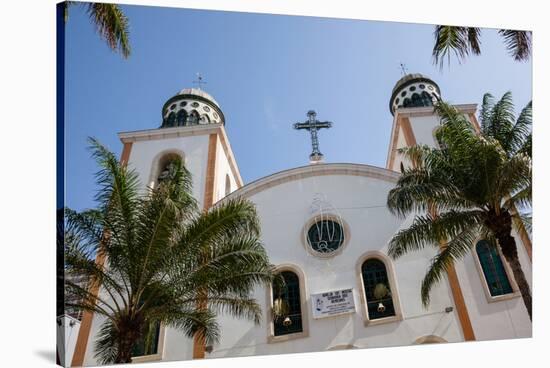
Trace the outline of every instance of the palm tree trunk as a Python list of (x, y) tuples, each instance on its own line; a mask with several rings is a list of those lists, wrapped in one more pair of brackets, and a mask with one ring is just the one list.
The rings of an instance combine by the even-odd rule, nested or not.
[(523, 301), (528, 313), (530, 320), (532, 320), (532, 298), (530, 289), (519, 261), (515, 239), (511, 235), (511, 227), (510, 231), (505, 234), (497, 234), (497, 238), (503, 254), (510, 266), (515, 280), (521, 294)]
[(115, 363), (131, 363), (132, 361), (132, 350), (137, 340), (133, 340), (135, 339), (131, 338), (121, 338), (119, 342), (119, 347), (116, 359), (115, 358)]

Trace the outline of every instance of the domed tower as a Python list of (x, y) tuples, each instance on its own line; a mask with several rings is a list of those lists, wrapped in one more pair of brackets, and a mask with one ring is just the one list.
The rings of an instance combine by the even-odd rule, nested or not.
[(166, 101), (162, 109), (162, 123), (161, 128), (210, 124), (225, 124), (225, 119), (222, 111), (216, 100), (209, 94), (200, 89), (192, 88), (188, 88), (182, 90), (174, 96)]
[(119, 133), (119, 137), (124, 144), (124, 152), (128, 152), (127, 157), (122, 156), (129, 164), (134, 166), (140, 177), (140, 181), (144, 186), (155, 187), (168, 175), (171, 163), (176, 157), (180, 158), (192, 175), (194, 196), (203, 207), (207, 208), (243, 184), (225, 129), (225, 118), (218, 102), (209, 93), (197, 88), (186, 88), (168, 99), (162, 106), (162, 123), (158, 128), (145, 130)]
[[(392, 90), (389, 106), (390, 112), (393, 116), (393, 123), (388, 152), (386, 168), (399, 172), (402, 164), (406, 167), (410, 164), (399, 154), (398, 149), (408, 147), (418, 144), (438, 147), (438, 143), (434, 135), (435, 131), (440, 124), (440, 118), (435, 112), (433, 107), (441, 98), (441, 92), (437, 83), (427, 76), (417, 73), (404, 75), (398, 80)], [(475, 115), (477, 104), (464, 104), (453, 106), (469, 118), (475, 129), (480, 129)]]
[[(206, 210), (223, 198), (243, 185), (238, 166), (225, 130), (225, 117), (217, 101), (209, 94), (200, 89), (188, 88), (181, 91), (166, 101), (162, 108), (162, 124), (152, 129), (128, 131), (117, 133), (123, 145), (120, 162), (136, 172), (142, 191), (157, 187), (170, 177), (174, 160), (181, 160), (186, 168), (191, 173), (192, 183), (192, 194), (201, 209)], [(157, 351), (151, 355), (133, 357), (132, 362), (141, 362), (150, 361), (152, 356), (162, 356), (163, 350), (181, 350), (185, 360), (204, 356), (204, 349), (197, 348), (195, 353), (193, 339), (180, 332), (161, 325), (156, 341)], [(88, 343), (95, 340), (94, 334), (100, 329), (101, 319), (93, 318), (93, 313), (83, 317), (83, 323), (92, 327), (85, 329), (81, 329), (76, 343), (78, 352), (76, 361), (83, 362), (78, 365), (92, 365), (96, 363), (93, 357), (93, 344)], [(166, 339), (159, 337), (170, 333), (171, 339)]]
[(392, 91), (392, 94), (389, 103), (390, 112), (394, 115), (396, 109), (399, 108), (418, 107), (427, 106), (433, 106), (437, 101), (441, 100), (441, 95), (439, 87), (433, 80), (419, 73), (415, 73), (413, 74), (407, 74), (396, 83)]

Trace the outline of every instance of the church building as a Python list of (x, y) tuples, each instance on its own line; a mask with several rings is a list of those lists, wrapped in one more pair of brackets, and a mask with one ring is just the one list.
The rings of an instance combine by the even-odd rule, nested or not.
[[(257, 287), (253, 296), (262, 307), (263, 321), (259, 324), (219, 314), (221, 340), (213, 346), (200, 346), (177, 329), (159, 325), (153, 349), (136, 353), (133, 362), (166, 361), (381, 347), (421, 344), (532, 337), (532, 325), (509, 267), (503, 256), (481, 239), (472, 247), (472, 252), (447, 272), (447, 277), (432, 290), (429, 308), (423, 308), (420, 296), (421, 282), (436, 251), (429, 247), (394, 260), (387, 256), (388, 242), (399, 230), (411, 226), (413, 215), (402, 220), (391, 214), (386, 205), (387, 193), (394, 187), (400, 174), (400, 165), (408, 166), (397, 152), (398, 148), (420, 144), (437, 147), (434, 131), (441, 124), (432, 107), (443, 95), (435, 81), (421, 74), (407, 74), (397, 82), (388, 105), (393, 118), (385, 168), (353, 163), (330, 163), (324, 161), (317, 136), (319, 129), (331, 127), (331, 123), (319, 121), (314, 111), (309, 111), (304, 122), (295, 124), (294, 128), (308, 131), (299, 134), (310, 134), (313, 148), (308, 165), (278, 172), (244, 184), (225, 129), (226, 120), (220, 105), (211, 95), (198, 88), (184, 89), (166, 101), (162, 109), (162, 124), (159, 128), (118, 133), (123, 149), (121, 160), (138, 173), (141, 185), (154, 187), (172, 158), (180, 156), (193, 177), (193, 193), (201, 208), (207, 209), (224, 198), (243, 197), (255, 203), (261, 224), (262, 240), (270, 261), (284, 277), (287, 287), (282, 291), (275, 288)], [(102, 319), (86, 312), (80, 324), (71, 365), (97, 366), (94, 356), (94, 344)], [(521, 264), (530, 286), (532, 269), (530, 233), (514, 233)], [(469, 119), (475, 129), (480, 129), (476, 117), (477, 104), (464, 104), (454, 106)]]

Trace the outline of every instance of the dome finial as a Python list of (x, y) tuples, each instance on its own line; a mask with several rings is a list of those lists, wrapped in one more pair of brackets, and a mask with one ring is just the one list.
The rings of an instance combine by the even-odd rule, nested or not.
[(202, 84), (206, 84), (208, 83), (204, 81), (202, 76), (200, 72), (198, 72), (196, 73), (197, 79), (196, 81), (193, 81), (193, 84), (197, 84), (198, 85), (198, 89), (201, 90)]
[(402, 73), (403, 76), (406, 76), (407, 74), (407, 69), (405, 64), (401, 62), (400, 61), (400, 66)]

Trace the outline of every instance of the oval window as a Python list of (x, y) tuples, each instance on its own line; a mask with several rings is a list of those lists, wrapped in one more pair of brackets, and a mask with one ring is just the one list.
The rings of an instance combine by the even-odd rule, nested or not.
[(315, 252), (327, 254), (335, 251), (341, 247), (344, 241), (344, 231), (342, 225), (335, 221), (331, 220), (321, 220), (313, 224), (309, 229), (307, 235), (307, 240), (311, 249), (315, 251)]

